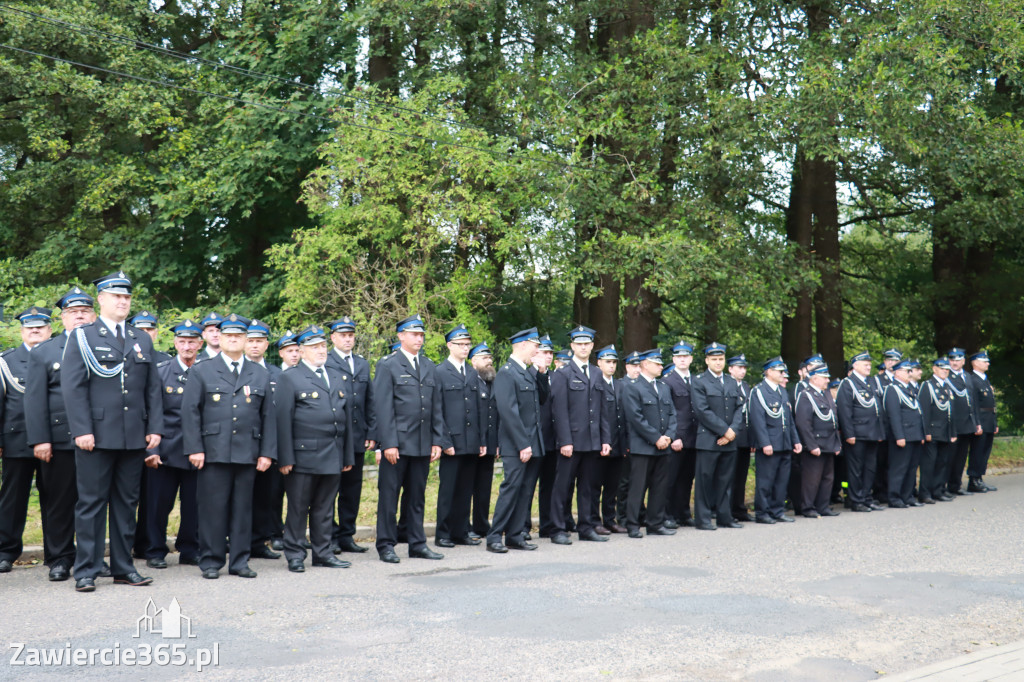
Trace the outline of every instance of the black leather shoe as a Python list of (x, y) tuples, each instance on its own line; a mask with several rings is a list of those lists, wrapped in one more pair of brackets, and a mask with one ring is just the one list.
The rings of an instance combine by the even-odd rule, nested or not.
[(68, 580), (70, 576), (70, 572), (66, 566), (62, 564), (57, 564), (50, 568), (48, 577), (49, 581), (55, 582), (59, 582)]
[(908, 507), (920, 507), (924, 506), (923, 504), (915, 499), (911, 499), (910, 501), (906, 503)]
[(229, 570), (229, 574), (240, 577), (249, 579), (257, 577), (257, 572), (248, 567), (244, 567), (244, 568), (236, 570)]
[(152, 559), (147, 559), (146, 564), (149, 567), (155, 569), (166, 569), (168, 565), (165, 559), (161, 558), (150, 558)]
[(532, 535), (530, 531), (529, 530), (524, 533), (524, 540), (528, 541), (532, 540)]
[(356, 543), (353, 538), (350, 537), (339, 540), (338, 545), (342, 552), (357, 553), (364, 553), (368, 551), (368, 547), (361, 546)]
[(410, 548), (409, 553), (409, 558), (416, 558), (432, 560), (439, 560), (444, 558), (443, 554), (431, 550), (425, 546), (417, 549)]
[(734, 513), (734, 519), (739, 522), (753, 522), (754, 520), (747, 512), (744, 512), (737, 514)]
[(958, 496), (966, 496), (973, 495), (974, 493), (962, 488), (955, 491), (954, 490), (954, 494)]
[[(455, 538), (451, 540), (455, 545), (464, 546), (476, 546), (480, 545), (482, 541), (479, 539), (472, 538), (468, 537), (462, 538)], [(527, 540), (529, 537), (527, 534)]]
[(282, 538), (275, 537), (271, 539), (270, 544), (270, 549), (277, 551), (282, 551), (284, 548), (284, 543)]
[(794, 518), (784, 515), (774, 517), (777, 522), (786, 523), (791, 523), (796, 522)]
[(987, 491), (997, 491), (997, 488), (983, 481), (983, 480), (980, 476), (978, 479), (979, 483), (987, 489)]
[(988, 487), (982, 483), (980, 478), (975, 478), (973, 477), (969, 479), (967, 490), (972, 493), (984, 493), (988, 492)]
[(743, 525), (734, 521), (731, 521), (726, 523), (718, 523), (717, 526), (719, 528), (728, 528), (739, 529), (743, 528)]
[(819, 518), (820, 515), (819, 515), (817, 511), (812, 511), (814, 510), (803, 513), (803, 516), (807, 518)]
[(623, 526), (615, 522), (607, 523), (606, 522), (605, 526), (610, 532), (617, 534), (623, 534), (627, 533), (627, 529)]
[(696, 524), (693, 518), (687, 518), (683, 520), (677, 525), (687, 527), (696, 527)]
[(777, 522), (774, 518), (765, 516), (757, 516), (755, 523), (762, 524), (773, 525)]
[(470, 539), (481, 540), (481, 536), (477, 533), (473, 531), (469, 531), (467, 535)]
[(596, 534), (603, 536), (607, 536), (611, 535), (611, 531), (606, 528), (602, 525), (598, 525), (593, 529)]
[(75, 590), (79, 592), (91, 592), (95, 591), (95, 581), (91, 578), (81, 578), (76, 581)]
[(872, 511), (882, 511), (886, 509), (886, 507), (880, 504), (873, 502), (869, 505)]
[(868, 506), (860, 504), (853, 504), (850, 508), (852, 512), (871, 512), (872, 508)]
[(951, 501), (955, 499), (955, 495), (951, 495), (948, 493), (944, 493), (935, 498), (937, 501), (941, 501), (946, 502)]
[(708, 524), (697, 524), (694, 526), (697, 530), (712, 531), (716, 530), (715, 526)]
[(594, 530), (588, 530), (579, 533), (579, 537), (581, 541), (604, 542), (608, 542), (608, 537), (597, 534)]
[(839, 516), (841, 512), (837, 512), (831, 509), (827, 509), (819, 514), (823, 517), (832, 517)]
[(675, 529), (679, 528), (679, 524), (675, 520), (667, 519), (662, 524), (664, 528)]
[(924, 504), (935, 504), (936, 500), (930, 497), (927, 497), (920, 500), (920, 502)]
[(133, 572), (128, 574), (112, 576), (114, 584), (121, 584), (133, 586), (143, 586), (151, 584), (154, 580), (150, 577), (145, 577), (137, 572)]
[(677, 530), (663, 526), (659, 528), (647, 530), (647, 535), (668, 536), (676, 535)]
[(352, 565), (349, 561), (341, 560), (333, 556), (330, 556), (324, 559), (320, 559), (312, 558), (312, 565), (315, 567), (342, 568), (348, 568)]
[(208, 569), (204, 569), (201, 574), (204, 579), (219, 579), (219, 570), (215, 568), (210, 568)]
[(895, 501), (897, 502), (892, 502), (888, 505), (890, 509), (894, 508), (898, 509), (902, 509), (907, 507), (908, 506), (901, 501)]
[(508, 548), (504, 544), (500, 542), (489, 542), (486, 547), (487, 551), (495, 553), (503, 554), (508, 552)]
[(251, 551), (250, 558), (275, 560), (281, 558), (281, 554), (272, 550), (267, 545), (263, 544), (258, 546)]
[(435, 538), (434, 544), (439, 547), (446, 548), (451, 548), (455, 546), (455, 543), (451, 539), (447, 538)]
[(551, 541), (553, 544), (564, 545), (571, 545), (572, 541), (568, 534), (563, 532), (559, 532), (551, 537)]
[(536, 550), (538, 545), (528, 542), (524, 541), (520, 543), (518, 542), (507, 542), (506, 545), (508, 549), (528, 551)]
[(108, 578), (112, 577), (112, 573), (109, 564), (105, 561), (101, 564), (101, 568), (97, 576), (101, 578)]
[(400, 559), (394, 551), (395, 550), (388, 548), (390, 549), (379, 550), (379, 559), (383, 562), (396, 564), (400, 562)]
[(185, 565), (198, 566), (199, 564), (198, 558), (193, 556), (185, 557), (179, 556), (178, 563), (180, 565)]
[(13, 567), (13, 563), (9, 560), (0, 560), (0, 573), (7, 573), (11, 571)]
[(303, 560), (299, 559), (288, 560), (288, 569), (290, 572), (301, 573), (305, 572), (305, 568)]
[(628, 529), (628, 537), (636, 539), (643, 538), (643, 533), (638, 529)]

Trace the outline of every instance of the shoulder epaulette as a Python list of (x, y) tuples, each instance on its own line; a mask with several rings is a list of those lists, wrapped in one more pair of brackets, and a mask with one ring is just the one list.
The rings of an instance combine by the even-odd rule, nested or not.
[(169, 364), (173, 358), (171, 359), (165, 360), (161, 362), (157, 363), (157, 368), (160, 368)]

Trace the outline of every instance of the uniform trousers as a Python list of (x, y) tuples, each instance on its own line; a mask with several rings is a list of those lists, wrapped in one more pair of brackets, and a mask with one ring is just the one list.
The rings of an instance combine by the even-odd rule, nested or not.
[(168, 520), (176, 499), (180, 497), (180, 520), (174, 548), (180, 553), (179, 561), (193, 559), (198, 560), (199, 553), (198, 534), (198, 471), (194, 469), (184, 469), (162, 465), (158, 468), (150, 470), (147, 479), (147, 492), (148, 508), (145, 515), (149, 544), (145, 555), (147, 559), (165, 558), (169, 551), (167, 543)]
[(110, 569), (113, 575), (126, 575), (135, 571), (131, 553), (136, 523), (136, 509), (139, 498), (145, 454), (145, 449), (115, 450), (97, 448), (89, 452), (75, 448), (78, 497), (75, 508), (76, 552), (74, 575), (76, 579), (96, 578), (103, 566), (107, 523), (109, 510)]
[(944, 494), (949, 472), (956, 447), (956, 443), (945, 441), (938, 441), (933, 438), (931, 441), (926, 441), (922, 450), (920, 469), (920, 492), (919, 499), (935, 499)]
[(870, 506), (872, 500), (871, 492), (876, 470), (876, 458), (879, 442), (861, 439), (856, 439), (854, 444), (843, 443), (844, 455), (847, 465), (849, 487), (848, 492), (852, 505)]
[(396, 517), (399, 506), (399, 495), (401, 491), (401, 526), (411, 551), (425, 547), (426, 538), (423, 526), (424, 500), (430, 461), (428, 456), (417, 456), (401, 455), (394, 465), (382, 457), (378, 472), (377, 548), (379, 552), (392, 548), (399, 540), (399, 525)]
[(593, 515), (598, 521), (606, 526), (610, 526), (615, 523), (616, 509), (616, 503), (623, 465), (624, 457), (615, 454), (604, 457), (599, 457), (597, 461), (597, 484), (596, 493), (593, 500)]
[[(552, 519), (551, 509), (552, 501), (552, 493), (557, 472), (558, 462), (562, 457), (557, 449), (553, 449), (541, 459), (539, 466), (540, 470), (538, 480), (538, 489), (539, 531), (540, 537), (550, 537), (559, 531)], [(563, 512), (568, 520), (567, 522), (572, 522), (571, 513), (571, 496), (563, 503)]]
[(967, 469), (968, 476), (972, 478), (979, 478), (985, 475), (994, 440), (994, 433), (981, 433), (983, 434), (973, 436), (970, 440), (969, 453), (969, 463)]
[(737, 449), (733, 480), (732, 482), (731, 503), (733, 517), (747, 514), (746, 499), (746, 485), (750, 464), (750, 448), (745, 446)]
[(577, 530), (581, 533), (593, 530), (600, 521), (595, 517), (593, 502), (597, 488), (597, 470), (599, 453), (595, 451), (574, 451), (571, 457), (566, 457), (557, 452), (551, 455), (557, 459), (556, 472), (551, 498), (550, 510), (552, 523), (557, 533), (569, 530), (566, 509), (572, 498), (574, 482), (576, 488)]
[(876, 455), (876, 462), (873, 499), (883, 502), (889, 498), (889, 475), (888, 477), (890, 449), (891, 451), (890, 441), (883, 440), (878, 443)]
[(766, 455), (759, 448), (755, 453), (755, 475), (756, 479), (755, 500), (755, 513), (758, 518), (780, 518), (784, 513), (784, 507), (791, 466), (792, 451), (776, 451), (771, 455)]
[(41, 463), (37, 475), (37, 486), (39, 490), (43, 531), (44, 561), (50, 568), (59, 564), (70, 569), (75, 561), (75, 507), (77, 500), (77, 476), (74, 450), (63, 450), (53, 449), (50, 463)]
[(134, 558), (145, 558), (149, 547), (151, 543), (148, 534), (148, 528), (147, 515), (149, 507), (148, 498), (148, 492), (150, 475), (153, 470), (145, 465), (142, 470), (139, 491), (139, 499), (137, 505), (136, 527), (132, 549)]
[(284, 553), (288, 560), (305, 560), (306, 552), (303, 543), (306, 538), (307, 518), (313, 559), (317, 561), (323, 561), (333, 557), (331, 549), (332, 527), (334, 512), (334, 501), (339, 489), (341, 474), (314, 474), (297, 472), (293, 469), (283, 480), (288, 502), (286, 518), (283, 531)]
[[(261, 472), (257, 471), (255, 475), (252, 502), (252, 527), (251, 546), (253, 550), (261, 547), (283, 531), (283, 525), (281, 517), (281, 502), (283, 498), (284, 485), (283, 476), (277, 466), (271, 466), (267, 471)], [(332, 519), (333, 517), (333, 502), (332, 504)]]
[(630, 482), (627, 500), (626, 525), (629, 530), (640, 530), (645, 491), (649, 489), (646, 510), (646, 525), (648, 530), (657, 530), (662, 528), (665, 520), (668, 489), (671, 482), (668, 477), (669, 455), (649, 455), (631, 454), (629, 458), (630, 468)]
[(337, 522), (335, 523), (332, 516), (332, 543), (337, 546), (344, 539), (352, 539), (356, 532), (357, 519), (360, 505), (363, 476), (364, 458), (363, 453), (357, 453), (352, 468), (340, 474), (339, 487), (337, 494)]
[(805, 449), (798, 455), (801, 462), (801, 491), (800, 496), (794, 503), (794, 508), (805, 514), (814, 511), (820, 514), (830, 509), (830, 505), (834, 475), (835, 453), (821, 451), (821, 455), (815, 456)]
[(541, 470), (542, 462), (547, 456), (538, 457), (532, 456), (528, 462), (523, 463), (517, 454), (512, 456), (502, 456), (503, 472), (503, 479), (500, 486), (490, 530), (486, 537), (488, 544), (506, 542), (520, 544), (524, 542), (525, 526), (530, 516), (533, 493)]
[(912, 500), (913, 490), (915, 484), (923, 447), (921, 442), (907, 440), (904, 447), (900, 447), (891, 439), (888, 446), (889, 469), (888, 474), (888, 498), (890, 506), (896, 503), (908, 504)]
[(950, 493), (955, 493), (960, 490), (965, 467), (968, 460), (968, 455), (974, 433), (967, 434), (958, 434), (954, 449), (947, 482), (947, 487)]
[(479, 536), (486, 537), (490, 529), (490, 516), (491, 496), (493, 481), (495, 456), (490, 452), (483, 457), (477, 457), (474, 464), (471, 529)]
[(226, 564), (228, 537), (231, 549), (229, 571), (237, 571), (247, 568), (251, 549), (252, 517), (252, 500), (256, 470), (255, 464), (206, 463), (197, 476), (198, 512), (199, 567), (203, 570), (219, 569)]
[(439, 480), (436, 521), (436, 538), (454, 539), (464, 539), (469, 535), (469, 520), (475, 473), (475, 460), (479, 459), (479, 454), (460, 454), (450, 455), (442, 454), (439, 464)]
[[(32, 486), (33, 476), (37, 474), (41, 461), (35, 458), (5, 457), (0, 459), (3, 474), (0, 478), (0, 559), (13, 562), (21, 556), (23, 548), (23, 537), (27, 516), (27, 509)], [(37, 485), (41, 486), (40, 497), (44, 496), (42, 483), (37, 476)]]
[(627, 517), (627, 504), (631, 475), (631, 460), (629, 454), (624, 454), (621, 465), (616, 504), (616, 519), (619, 524), (625, 526)]
[(736, 450), (725, 451), (697, 450), (696, 455), (694, 507), (694, 521), (697, 526), (707, 526), (711, 524), (712, 516), (716, 516), (719, 524), (733, 523), (731, 497), (736, 455)]
[(690, 501), (694, 486), (696, 471), (696, 449), (684, 447), (681, 451), (675, 451), (670, 449), (667, 455), (669, 459), (667, 475), (669, 479), (669, 485), (666, 512), (667, 517), (681, 523), (691, 518)]

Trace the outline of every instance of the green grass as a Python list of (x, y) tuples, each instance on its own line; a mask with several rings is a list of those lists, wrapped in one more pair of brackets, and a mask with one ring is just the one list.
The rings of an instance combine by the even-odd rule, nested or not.
[[(1024, 468), (1024, 438), (1002, 438), (995, 441), (989, 464), (989, 469), (1011, 469)], [(364, 481), (361, 498), (360, 511), (357, 521), (358, 525), (371, 527), (375, 524), (378, 499), (377, 482), (374, 478)], [(40, 545), (42, 541), (42, 531), (37, 490), (33, 487), (30, 498), (24, 540), (25, 545)], [(430, 524), (436, 520), (437, 488), (438, 484), (438, 466), (435, 462), (430, 468), (426, 491), (424, 520)], [(752, 503), (754, 492), (753, 458), (747, 480), (746, 499), (748, 504)], [(179, 521), (177, 504), (170, 517), (168, 535), (175, 535)], [(491, 500), (492, 511), (501, 481), (500, 470), (495, 477), (492, 487)], [(532, 513), (535, 518), (538, 514), (538, 503), (535, 495)], [(367, 463), (373, 463), (372, 456)]]

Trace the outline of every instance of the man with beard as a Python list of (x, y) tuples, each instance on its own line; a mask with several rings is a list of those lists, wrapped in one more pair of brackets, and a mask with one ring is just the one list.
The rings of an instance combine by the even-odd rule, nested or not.
[(184, 452), (181, 407), (189, 370), (193, 366), (202, 343), (199, 326), (187, 318), (173, 328), (176, 357), (157, 365), (163, 389), (164, 436), (159, 447), (145, 460), (149, 467), (146, 520), (149, 544), (145, 552), (148, 568), (166, 569), (168, 518), (178, 497), (180, 501), (180, 520), (175, 543), (179, 564), (198, 566), (199, 559), (198, 530), (197, 470), (189, 461)]
[(498, 454), (498, 432), (499, 420), (497, 407), (493, 392), (493, 383), (496, 375), (491, 350), (485, 341), (471, 348), (468, 358), (481, 380), (480, 386), (482, 407), (482, 418), (485, 422), (486, 444), (486, 454), (476, 459), (475, 465), (470, 531), (469, 537), (476, 539), (485, 538), (490, 529), (490, 509), (494, 462)]
[[(63, 581), (69, 579), (75, 556), (74, 533), (74, 512), (77, 495), (74, 445), (60, 383), (64, 352), (70, 333), (78, 327), (95, 321), (94, 300), (76, 285), (56, 303), (64, 330), (61, 334), (36, 346), (29, 355), (28, 373), (24, 399), (27, 437), (35, 458), (41, 462), (37, 476), (37, 485), (41, 494), (40, 504), (44, 530), (44, 562), (50, 567), (49, 576), (50, 581)], [(99, 574), (109, 574), (109, 569), (103, 568)]]
[(730, 376), (737, 384), (737, 389), (743, 402), (743, 417), (736, 432), (735, 443), (737, 447), (736, 463), (733, 480), (731, 501), (733, 518), (738, 522), (750, 522), (755, 520), (749, 515), (745, 500), (746, 490), (746, 483), (750, 465), (751, 449), (749, 445), (748, 424), (748, 418), (750, 387), (744, 380), (748, 370), (748, 363), (743, 353), (727, 359), (727, 370)]

